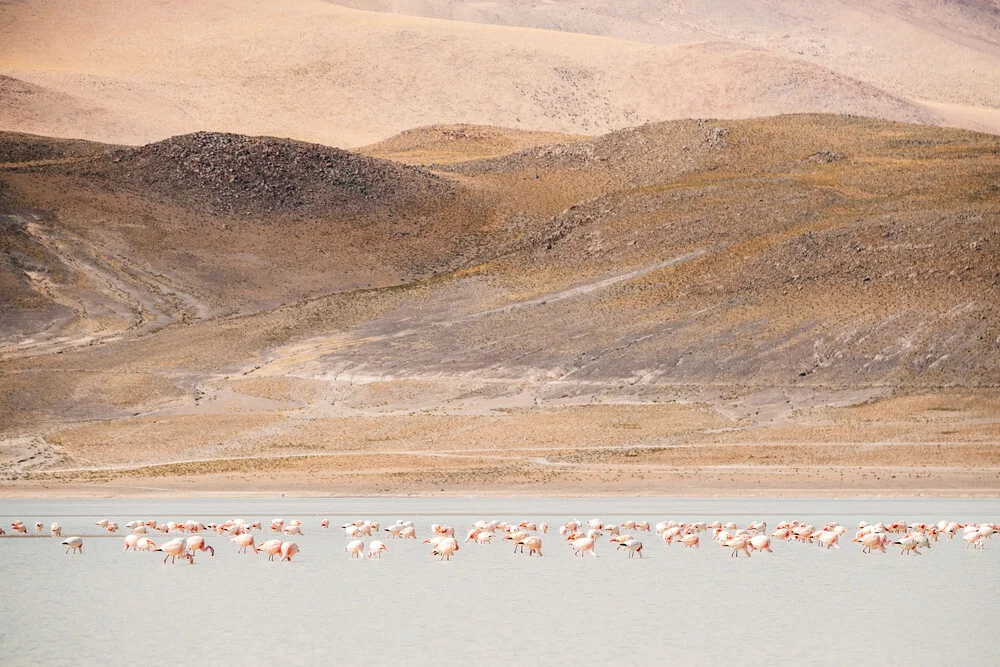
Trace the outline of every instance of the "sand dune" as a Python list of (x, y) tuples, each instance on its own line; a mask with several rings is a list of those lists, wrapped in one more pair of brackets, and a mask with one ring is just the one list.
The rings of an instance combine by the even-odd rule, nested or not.
[(925, 123), (944, 122), (942, 115), (905, 97), (910, 91), (949, 103), (993, 105), (992, 73), (984, 60), (980, 84), (963, 81), (956, 89), (984, 92), (954, 97), (929, 89), (885, 86), (885, 79), (863, 76), (757, 42), (702, 30), (694, 43), (652, 43), (558, 31), (463, 22), (354, 10), (315, 0), (282, 3), (225, 1), (197, 7), (179, 3), (135, 5), (127, 14), (109, 0), (85, 0), (78, 3), (17, 3), (0, 6), (0, 73), (45, 93), (0, 112), (0, 128), (120, 143), (145, 143), (184, 133), (207, 130), (287, 137), (344, 147), (364, 145), (416, 127), (438, 124), (475, 123), (538, 131), (591, 135), (652, 121), (692, 117), (738, 118), (796, 112), (846, 113)]

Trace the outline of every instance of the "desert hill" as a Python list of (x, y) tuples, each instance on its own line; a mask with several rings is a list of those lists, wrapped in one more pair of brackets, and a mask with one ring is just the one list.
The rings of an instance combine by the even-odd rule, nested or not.
[[(395, 493), (549, 488), (554, 493), (724, 493), (753, 488), (776, 492), (992, 493), (996, 485), (1000, 354), (998, 137), (965, 131), (831, 115), (795, 115), (752, 120), (691, 120), (644, 125), (592, 138), (560, 137), (552, 144), (514, 130), (470, 127), (420, 129), (364, 149), (372, 156), (397, 155), (410, 165), (281, 139), (201, 134), (128, 150), (9, 135), (0, 180), (7, 263), (0, 391), (7, 488), (34, 494), (54, 485), (84, 493), (156, 489), (298, 488), (307, 493)], [(303, 189), (286, 196), (288, 172)]]
[(153, 195), (163, 201), (189, 208), (205, 209), (217, 214), (241, 217), (258, 214), (323, 209), (356, 212), (368, 207), (415, 207), (426, 198), (447, 196), (448, 185), (427, 172), (333, 148), (274, 138), (200, 132), (173, 138), (138, 148), (126, 148), (108, 154), (105, 159), (88, 161), (75, 170), (84, 178), (127, 189), (140, 196)]
[(20, 135), (0, 135), (6, 172), (0, 195), (5, 212), (3, 238), (9, 249), (2, 278), (8, 297), (1, 332), (25, 343), (28, 350), (57, 341), (93, 341), (127, 332), (146, 333), (169, 324), (274, 306), (332, 292), (397, 285), (463, 266), (479, 252), (496, 252), (473, 238), (490, 232), (492, 206), (458, 184), (420, 169), (336, 149), (289, 140), (198, 132), (133, 149)]
[[(143, 144), (203, 130), (283, 137), (341, 147), (364, 146), (420, 126), (464, 124), (491, 125), (533, 132), (597, 135), (649, 122), (697, 117), (742, 118), (801, 112), (843, 113), (919, 123), (958, 125), (991, 132), (1000, 129), (996, 43), (990, 41), (988, 10), (949, 13), (921, 1), (911, 13), (920, 24), (899, 17), (903, 10), (877, 12), (856, 7), (818, 12), (790, 2), (772, 3), (757, 14), (733, 5), (726, 10), (648, 2), (648, 12), (633, 11), (635, 2), (611, 11), (587, 2), (578, 10), (545, 2), (536, 9), (547, 16), (584, 14), (588, 20), (547, 20), (506, 26), (522, 13), (522, 3), (494, 3), (496, 19), (444, 13), (442, 7), (483, 8), (488, 4), (429, 3), (397, 6), (429, 17), (353, 9), (318, 0), (283, 3), (223, 1), (197, 7), (183, 3), (138, 4), (125, 13), (108, 0), (74, 2), (5, 3), (0, 10), (0, 129), (123, 144)], [(630, 14), (639, 24), (602, 31), (607, 11)]]

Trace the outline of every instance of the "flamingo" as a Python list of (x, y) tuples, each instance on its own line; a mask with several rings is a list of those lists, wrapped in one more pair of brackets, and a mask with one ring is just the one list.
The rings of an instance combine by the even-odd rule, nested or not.
[(291, 561), (293, 556), (300, 551), (298, 545), (294, 542), (287, 541), (282, 543), (280, 549), (281, 557), (280, 561)]
[(457, 541), (454, 537), (444, 537), (435, 544), (431, 552), (432, 555), (440, 555), (442, 560), (446, 559), (450, 561), (452, 555), (460, 549)]
[(60, 544), (68, 546), (66, 551), (67, 555), (71, 551), (82, 554), (82, 549), (83, 539), (77, 535), (66, 539)]
[(527, 532), (518, 530), (509, 534), (503, 538), (504, 541), (511, 540), (514, 545), (514, 553), (518, 553), (518, 547), (520, 546), (522, 554), (524, 549), (524, 542), (531, 534)]
[(570, 545), (574, 552), (574, 555), (582, 557), (584, 553), (589, 551), (593, 557), (598, 557), (594, 549), (596, 542), (595, 538), (587, 537), (582, 537), (572, 541)]
[(164, 543), (159, 547), (152, 550), (163, 552), (167, 554), (164, 559), (164, 565), (170, 557), (171, 563), (175, 562), (177, 557), (188, 560), (189, 564), (193, 564), (194, 556), (186, 551), (186, 544), (183, 538), (176, 538)]
[(370, 542), (367, 557), (370, 559), (374, 558), (378, 560), (382, 558), (381, 554), (387, 551), (387, 546), (381, 541), (375, 540)]
[(818, 534), (813, 536), (818, 540), (819, 545), (823, 546), (827, 549), (834, 548), (839, 550), (838, 540), (839, 542), (839, 535), (833, 531), (819, 531)]
[(235, 543), (240, 547), (237, 553), (245, 553), (248, 548), (252, 549), (255, 554), (258, 551), (252, 534), (248, 533), (242, 533), (244, 534), (235, 535), (229, 539), (229, 542)]
[(732, 552), (731, 557), (737, 557), (741, 551), (750, 557), (749, 544), (749, 539), (743, 535), (739, 535), (723, 542), (720, 546), (731, 548)]
[(877, 550), (884, 554), (887, 541), (887, 536), (883, 533), (879, 533), (872, 532), (862, 534), (855, 538), (853, 542), (859, 542), (863, 544), (863, 548), (862, 552), (870, 554)]
[(684, 544), (685, 548), (692, 548), (690, 547), (700, 548), (699, 540), (699, 536), (693, 532), (692, 534), (686, 534), (681, 537), (681, 543)]
[(642, 557), (642, 550), (643, 546), (642, 542), (634, 539), (628, 539), (619, 543), (617, 549), (625, 548), (628, 552), (628, 557), (633, 558), (637, 553), (641, 559)]
[(268, 561), (273, 561), (275, 556), (279, 554), (281, 550), (282, 542), (280, 539), (273, 539), (264, 542), (258, 545), (258, 549), (268, 555)]
[(905, 535), (902, 539), (892, 542), (896, 545), (901, 547), (901, 555), (907, 554), (907, 552), (911, 552), (917, 555), (921, 555), (921, 553), (918, 549), (918, 543), (917, 539), (909, 535)]
[(138, 551), (154, 551), (157, 547), (155, 543), (150, 539), (145, 537), (139, 536), (134, 549)]
[(750, 550), (764, 552), (773, 553), (770, 547), (770, 538), (766, 535), (758, 533), (749, 539), (749, 546)]
[(62, 530), (61, 525), (57, 522), (53, 522), (50, 527), (51, 535), (57, 537), (61, 536)]
[(680, 526), (674, 526), (664, 530), (662, 533), (662, 538), (666, 546), (672, 545), (673, 540), (681, 537), (681, 530)]
[(529, 536), (522, 541), (522, 553), (525, 546), (529, 549), (528, 553), (529, 557), (535, 554), (539, 556), (543, 555), (541, 550), (542, 544), (541, 538), (537, 536)]
[(136, 545), (139, 539), (139, 536), (134, 534), (130, 534), (125, 537), (124, 544), (124, 551), (127, 551), (131, 548), (134, 552), (136, 549)]
[(967, 542), (966, 550), (971, 546), (980, 549), (984, 549), (985, 545), (978, 532), (978, 531), (963, 534), (963, 540)]
[(345, 550), (352, 558), (360, 558), (364, 549), (364, 544), (362, 540), (353, 540), (346, 545)]
[(780, 527), (775, 530), (770, 536), (776, 539), (783, 540), (787, 540), (791, 538), (791, 527)]
[(188, 538), (186, 542), (186, 547), (192, 554), (197, 551), (202, 551), (200, 552), (208, 551), (214, 558), (214, 547), (206, 544), (204, 537), (199, 535), (195, 535)]

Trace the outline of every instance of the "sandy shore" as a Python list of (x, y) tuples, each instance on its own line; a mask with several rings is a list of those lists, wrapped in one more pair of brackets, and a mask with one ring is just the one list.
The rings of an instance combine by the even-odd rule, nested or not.
[[(1000, 448), (994, 446), (1000, 429), (996, 392), (963, 390), (877, 397), (855, 404), (863, 395), (766, 392), (727, 398), (703, 398), (696, 402), (596, 404), (491, 410), (487, 399), (466, 400), (460, 408), (403, 409), (413, 387), (406, 383), (383, 385), (363, 415), (342, 416), (322, 411), (315, 396), (306, 408), (287, 409), (274, 385), (254, 385), (257, 397), (227, 393), (218, 405), (159, 412), (144, 418), (97, 421), (54, 430), (42, 438), (6, 441), (6, 476), (0, 483), (0, 496), (9, 497), (466, 497), (995, 497), (1000, 496)], [(305, 401), (306, 390), (283, 397)], [(431, 385), (423, 384), (418, 394), (428, 398)]]

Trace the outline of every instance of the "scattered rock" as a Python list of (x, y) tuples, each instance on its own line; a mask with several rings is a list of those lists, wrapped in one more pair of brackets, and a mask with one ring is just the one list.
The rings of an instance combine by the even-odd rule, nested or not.
[(812, 154), (808, 158), (809, 161), (820, 163), (832, 163), (842, 161), (847, 157), (844, 154), (827, 148)]
[(705, 143), (710, 147), (714, 149), (720, 150), (725, 148), (726, 144), (724, 137), (730, 132), (727, 128), (717, 127), (713, 127), (708, 130), (706, 134)]

